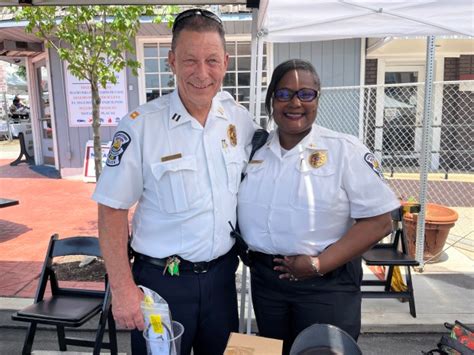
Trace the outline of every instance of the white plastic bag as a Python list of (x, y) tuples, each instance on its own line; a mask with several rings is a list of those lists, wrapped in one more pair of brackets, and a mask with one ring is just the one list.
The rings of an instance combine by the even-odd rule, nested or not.
[(145, 296), (143, 301), (141, 303), (141, 309), (144, 317), (145, 327), (144, 336), (147, 342), (147, 346), (148, 354), (153, 355), (177, 355), (175, 344), (169, 339), (174, 339), (173, 329), (171, 323), (171, 316), (167, 302), (157, 293), (143, 286), (137, 286), (143, 291)]

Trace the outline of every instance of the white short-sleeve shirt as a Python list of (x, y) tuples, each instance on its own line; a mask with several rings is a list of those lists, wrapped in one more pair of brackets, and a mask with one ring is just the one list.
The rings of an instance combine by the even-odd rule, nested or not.
[(116, 209), (128, 209), (138, 202), (133, 218), (132, 227), (133, 238), (132, 246), (135, 251), (152, 257), (163, 258), (175, 254), (194, 262), (212, 260), (228, 252), (235, 242), (229, 235), (230, 230), (229, 221), (235, 226), (237, 193), (242, 171), (246, 163), (251, 140), (255, 127), (247, 110), (236, 103), (228, 93), (223, 92), (216, 94), (204, 128), (187, 111), (179, 98), (178, 91), (169, 94), (141, 106), (123, 118), (118, 126), (107, 161), (93, 195), (95, 201)]
[(240, 187), (238, 203), (238, 219), (242, 235), (252, 250), (270, 254), (295, 255), (301, 254), (316, 255), (341, 238), (353, 224), (355, 219), (376, 216), (396, 209), (399, 205), (399, 201), (384, 180), (380, 167), (371, 152), (354, 137), (313, 125), (311, 132), (294, 148), (282, 155), (277, 131), (271, 133), (267, 142), (255, 155), (249, 163), (246, 170), (246, 176)]

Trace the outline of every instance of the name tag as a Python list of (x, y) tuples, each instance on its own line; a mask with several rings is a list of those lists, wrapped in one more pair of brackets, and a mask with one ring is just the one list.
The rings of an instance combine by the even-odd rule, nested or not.
[(251, 164), (259, 164), (263, 163), (263, 160), (252, 160), (248, 163)]
[(182, 158), (182, 154), (181, 153), (177, 153), (177, 154), (166, 156), (164, 156), (161, 158), (161, 162), (164, 162), (178, 159)]

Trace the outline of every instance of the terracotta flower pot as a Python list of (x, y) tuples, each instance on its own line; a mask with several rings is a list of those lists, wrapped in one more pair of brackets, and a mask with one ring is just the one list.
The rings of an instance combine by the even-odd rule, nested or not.
[[(437, 262), (443, 249), (450, 230), (454, 225), (458, 218), (457, 212), (447, 207), (438, 204), (428, 203), (426, 206), (425, 231), (424, 252), (423, 257), (424, 261)], [(416, 230), (418, 214), (412, 213), (406, 213), (403, 218), (404, 220), (405, 232), (407, 240), (408, 253), (413, 257), (415, 256), (416, 248)]]

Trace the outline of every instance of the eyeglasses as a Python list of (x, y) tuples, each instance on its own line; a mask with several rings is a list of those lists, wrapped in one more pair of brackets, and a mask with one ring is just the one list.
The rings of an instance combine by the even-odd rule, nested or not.
[(173, 22), (172, 32), (174, 32), (176, 27), (178, 23), (187, 18), (194, 16), (203, 16), (209, 19), (215, 20), (218, 24), (222, 25), (222, 21), (217, 15), (210, 11), (202, 9), (191, 9), (182, 12), (176, 17), (174, 23)]
[(319, 91), (313, 89), (305, 88), (300, 89), (295, 91), (285, 88), (275, 90), (274, 94), (274, 98), (278, 101), (283, 102), (288, 102), (292, 100), (295, 95), (297, 96), (300, 101), (305, 102), (310, 102), (314, 100), (319, 97)]

